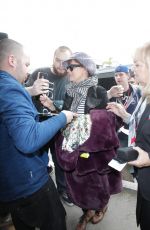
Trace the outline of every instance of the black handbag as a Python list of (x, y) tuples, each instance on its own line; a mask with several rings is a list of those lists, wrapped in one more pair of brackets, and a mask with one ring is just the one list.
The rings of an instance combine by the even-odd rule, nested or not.
[(116, 152), (117, 156), (115, 157), (115, 161), (116, 160), (120, 163), (125, 163), (136, 160), (138, 156), (138, 151), (134, 149), (132, 148), (134, 147), (121, 147), (119, 148), (118, 148)]

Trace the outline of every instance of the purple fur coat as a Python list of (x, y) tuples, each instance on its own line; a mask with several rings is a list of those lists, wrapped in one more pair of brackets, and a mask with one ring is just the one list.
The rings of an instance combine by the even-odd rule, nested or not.
[[(119, 142), (116, 133), (115, 127), (116, 127), (114, 114), (103, 109), (101, 110), (91, 110), (90, 113), (92, 124), (90, 136), (87, 140), (74, 151), (70, 153), (66, 151), (62, 150), (63, 135), (59, 133), (56, 139), (56, 151), (58, 162), (65, 172), (66, 179), (68, 191), (68, 193), (76, 205), (84, 209), (101, 210), (108, 202), (111, 194), (115, 194), (121, 192), (122, 188), (121, 177), (120, 173), (108, 166), (109, 161), (115, 156), (115, 150), (118, 146)], [(85, 152), (87, 152), (90, 154), (89, 158), (81, 158), (80, 155)]]

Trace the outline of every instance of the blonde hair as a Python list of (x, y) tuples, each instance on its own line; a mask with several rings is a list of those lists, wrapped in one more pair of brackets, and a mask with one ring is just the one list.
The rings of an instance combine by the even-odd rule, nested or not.
[(142, 96), (147, 98), (147, 102), (150, 103), (150, 42), (145, 44), (141, 47), (137, 48), (137, 49), (134, 56), (134, 61), (138, 61), (137, 60), (142, 62), (145, 66), (146, 70), (147, 68), (149, 79), (146, 85), (142, 90)]

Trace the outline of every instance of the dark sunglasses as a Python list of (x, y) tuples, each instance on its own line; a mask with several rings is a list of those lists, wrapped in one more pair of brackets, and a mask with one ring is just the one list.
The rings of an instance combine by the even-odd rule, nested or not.
[(66, 67), (67, 71), (69, 69), (71, 72), (75, 69), (73, 68), (81, 67), (83, 66), (79, 64), (71, 64)]

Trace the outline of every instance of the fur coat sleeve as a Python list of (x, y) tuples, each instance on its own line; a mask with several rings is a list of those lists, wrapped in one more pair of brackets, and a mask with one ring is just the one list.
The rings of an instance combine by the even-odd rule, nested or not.
[[(79, 174), (85, 174), (92, 171), (98, 171), (102, 174), (109, 170), (108, 162), (115, 156), (115, 151), (119, 144), (117, 135), (116, 134), (116, 120), (114, 115), (110, 112), (105, 109), (95, 109), (90, 111), (90, 115), (92, 123), (91, 131), (90, 136), (83, 144), (79, 146), (71, 153), (67, 151), (62, 150), (62, 146), (63, 138), (62, 134), (60, 132), (56, 137), (56, 152), (58, 161), (60, 165), (64, 171), (72, 171), (76, 169)], [(81, 153), (89, 153), (89, 157), (85, 159), (81, 157)]]

